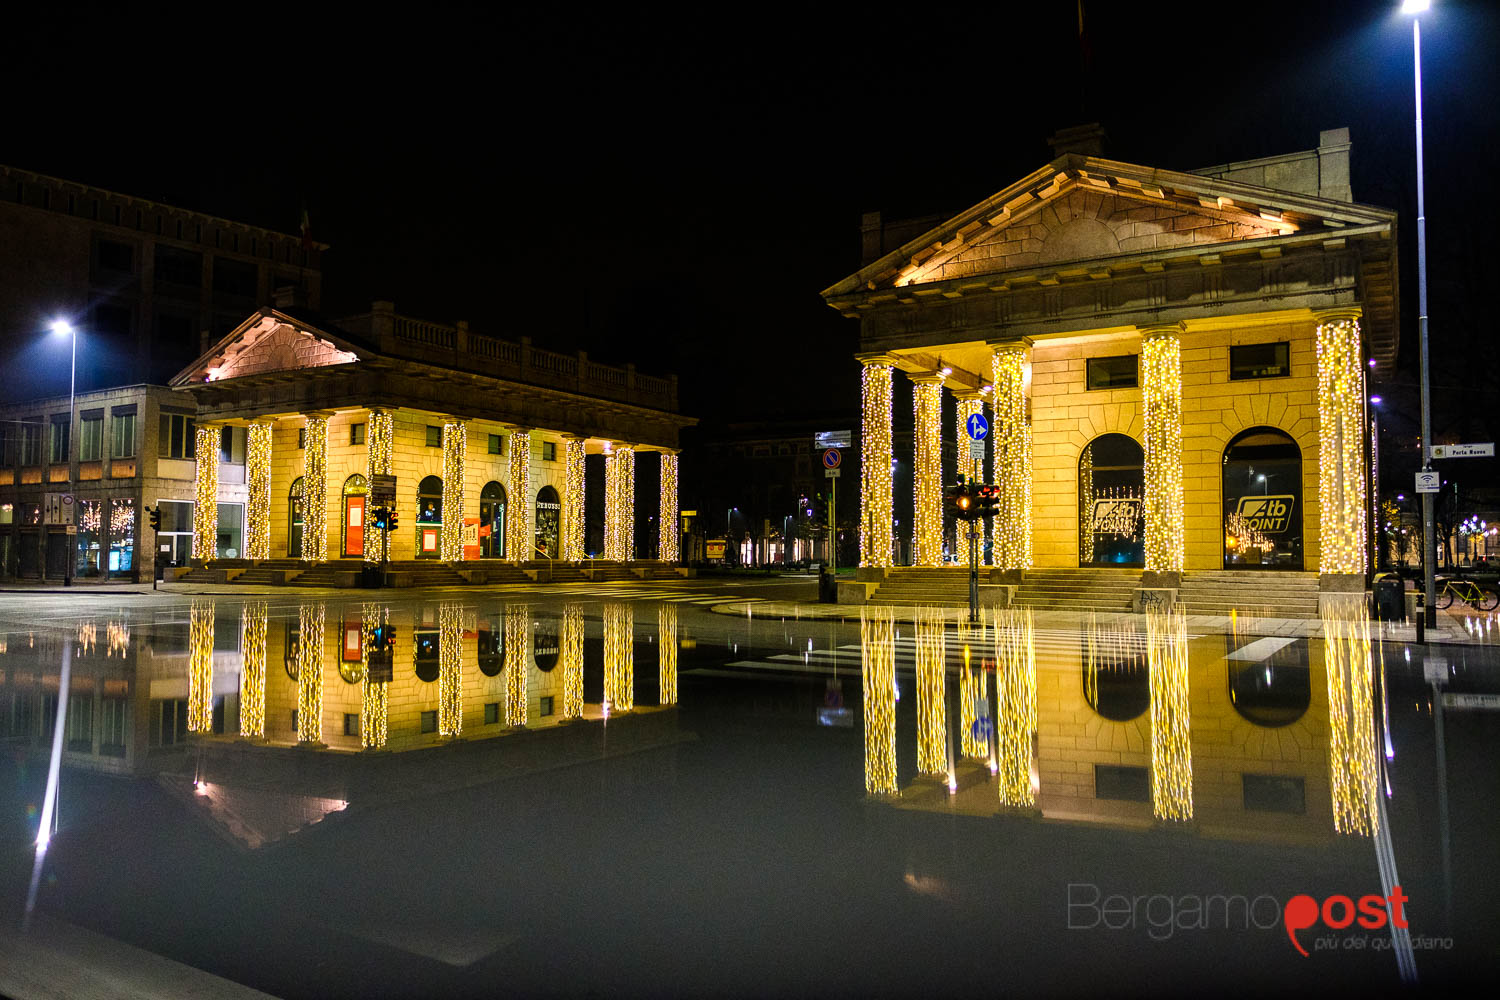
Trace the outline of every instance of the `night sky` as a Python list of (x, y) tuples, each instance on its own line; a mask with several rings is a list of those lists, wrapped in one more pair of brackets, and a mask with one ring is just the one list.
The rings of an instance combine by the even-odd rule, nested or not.
[[(703, 8), (680, 18), (624, 7), (608, 22), (589, 9), (562, 8), (558, 17), (401, 9), (402, 17), (335, 18), (271, 8), (147, 20), (95, 18), (35, 26), (13, 21), (1, 162), (294, 233), (304, 204), (325, 254), (324, 311), (336, 317), (388, 297), (401, 312), (442, 321), (466, 319), (478, 330), (682, 376), (682, 409), (708, 422), (857, 409), (856, 327), (822, 304), (817, 292), (857, 268), (859, 213), (879, 209), (889, 218), (962, 210), (1048, 160), (1047, 134), (1095, 118), (1106, 126), (1110, 158), (1182, 169), (1315, 147), (1319, 129), (1350, 127), (1355, 198), (1400, 210), (1403, 352), (1395, 383), (1415, 384), (1415, 189), (1410, 24), (1393, 3), (1304, 3), (1196, 4), (1175, 17), (1153, 4), (1089, 5), (1089, 68), (1082, 71), (1074, 2), (979, 13), (917, 6), (894, 15), (871, 7), (811, 16), (796, 8)], [(1500, 351), (1483, 292), (1496, 264), (1500, 209), (1489, 190), (1500, 170), (1495, 5), (1441, 2), (1423, 20), (1432, 339), (1440, 440), (1495, 440)], [(1387, 386), (1388, 430), (1415, 447), (1415, 394)]]

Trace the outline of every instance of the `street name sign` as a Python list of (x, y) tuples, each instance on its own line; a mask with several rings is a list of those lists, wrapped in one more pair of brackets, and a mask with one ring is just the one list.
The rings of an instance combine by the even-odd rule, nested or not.
[(852, 430), (840, 430), (838, 431), (815, 432), (815, 446), (821, 449), (852, 448)]
[(1494, 442), (1446, 445), (1435, 445), (1431, 447), (1431, 455), (1433, 459), (1443, 459), (1481, 457), (1495, 457), (1495, 446)]
[(1415, 488), (1417, 493), (1438, 493), (1441, 489), (1441, 474), (1435, 471), (1430, 472), (1418, 471), (1415, 475)]
[(1466, 709), (1500, 710), (1500, 695), (1494, 694), (1462, 693), (1445, 693), (1442, 697), (1442, 703), (1445, 708)]

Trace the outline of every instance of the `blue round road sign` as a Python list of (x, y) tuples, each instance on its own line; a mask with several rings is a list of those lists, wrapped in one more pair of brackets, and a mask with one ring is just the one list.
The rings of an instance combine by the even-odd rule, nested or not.
[(981, 717), (975, 719), (971, 726), (971, 732), (974, 738), (979, 739), (988, 739), (993, 731), (991, 721), (986, 717)]
[(988, 421), (982, 413), (974, 413), (967, 418), (966, 425), (968, 434), (972, 439), (977, 441), (985, 438), (988, 431)]
[(828, 449), (823, 454), (822, 461), (826, 469), (835, 469), (839, 467), (841, 463), (841, 452), (837, 449)]

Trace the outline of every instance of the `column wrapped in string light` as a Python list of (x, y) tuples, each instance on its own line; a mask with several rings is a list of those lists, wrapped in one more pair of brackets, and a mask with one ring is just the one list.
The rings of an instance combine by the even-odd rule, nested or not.
[(298, 671), (298, 695), (297, 738), (300, 743), (322, 743), (323, 675), (326, 613), (326, 605), (319, 603), (302, 605), (299, 610), (299, 639), (297, 655)]
[(272, 451), (272, 427), (269, 422), (251, 422), (247, 429), (246, 454), (246, 470), (247, 494), (245, 556), (253, 560), (270, 559), (270, 475)]
[(570, 437), (564, 440), (565, 491), (562, 506), (561, 541), (562, 559), (567, 562), (577, 562), (585, 559), (585, 516), (586, 512), (585, 447), (584, 438)]
[(1366, 567), (1366, 488), (1364, 444), (1364, 381), (1357, 308), (1318, 313), (1317, 335), (1319, 438), (1320, 572), (1327, 574), (1364, 574)]
[(584, 704), (583, 679), (584, 619), (582, 605), (574, 603), (564, 604), (562, 612), (560, 644), (560, 656), (563, 673), (563, 719), (578, 719), (582, 717)]
[[(994, 425), (994, 415), (993, 406), (987, 403), (984, 408), (991, 431), (987, 439), (986, 455), (981, 467), (981, 477), (985, 483), (996, 483), (997, 458), (994, 447), (993, 429)], [(994, 518), (985, 518), (981, 520), (984, 528), (982, 560), (984, 565), (992, 567), (996, 565), (994, 545)], [(992, 391), (993, 386), (986, 386), (983, 391)]]
[(463, 727), (462, 706), (462, 673), (463, 605), (456, 603), (442, 603), (438, 609), (439, 641), (439, 674), (438, 731), (441, 736), (455, 738), (461, 736)]
[(1001, 491), (993, 527), (994, 565), (1002, 569), (1028, 569), (1032, 566), (1031, 461), (1030, 431), (1026, 414), (1025, 381), (1026, 347), (1021, 344), (995, 346), (992, 359), (994, 422), (991, 430), (995, 480)]
[(659, 672), (659, 704), (664, 706), (677, 704), (678, 623), (678, 609), (676, 604), (664, 602), (659, 605), (658, 618), (659, 625), (658, 644)]
[(975, 662), (975, 653), (979, 654), (981, 661), (984, 648), (982, 631), (970, 630), (963, 635), (963, 663), (960, 676), (960, 702), (961, 754), (967, 758), (983, 758), (989, 755), (988, 739), (979, 731), (976, 725), (980, 716), (980, 706), (988, 700), (987, 674), (981, 662)]
[(892, 365), (889, 356), (863, 359), (860, 488), (860, 567), (888, 567), (892, 565), (893, 529), (892, 462)]
[[(370, 654), (374, 646), (376, 628), (388, 624), (389, 612), (387, 608), (373, 604), (363, 604), (361, 624), (363, 675), (361, 685), (360, 739), (364, 749), (383, 749), (388, 743), (388, 681), (373, 679), (369, 664)], [(367, 442), (371, 439), (367, 433)]]
[(322, 415), (308, 415), (306, 419), (303, 479), (303, 511), (302, 560), (309, 562), (326, 561), (328, 536), (327, 470), (328, 418)]
[(632, 605), (621, 602), (612, 602), (604, 605), (604, 652), (605, 710), (607, 714), (633, 710), (633, 616)]
[[(394, 420), (391, 412), (372, 408), (368, 414), (366, 432), (366, 466), (367, 482), (373, 483), (376, 475), (390, 475), (392, 471), (392, 451), (394, 432)], [(366, 562), (380, 563), (384, 555), (383, 548), (385, 531), (367, 529), (363, 533), (364, 558)]]
[(679, 456), (674, 452), (663, 451), (659, 454), (661, 458), (660, 473), (659, 533), (658, 557), (662, 562), (673, 563), (680, 561), (680, 520), (678, 502), (678, 484)]
[(970, 440), (968, 433), (968, 417), (983, 413), (983, 397), (975, 392), (955, 393), (956, 403), (956, 415), (957, 469), (969, 482), (983, 482), (985, 478), (983, 474), (983, 463), (972, 461), (969, 457), (968, 444)]
[(1144, 559), (1147, 572), (1181, 573), (1185, 557), (1182, 467), (1182, 397), (1181, 324), (1143, 329), (1140, 368), (1144, 431)]
[(268, 606), (266, 602), (253, 602), (244, 606), (241, 625), (241, 646), (243, 654), (243, 664), (240, 677), (239, 704), (239, 736), (249, 738), (265, 738), (265, 712)]
[(612, 561), (628, 562), (633, 558), (634, 532), (634, 449), (624, 444), (615, 444), (606, 459), (605, 559)]
[(510, 562), (526, 562), (532, 558), (535, 542), (533, 535), (533, 500), (530, 487), (531, 445), (530, 430), (517, 428), (510, 436), (509, 470), (511, 493), (506, 528), (506, 550)]
[(1079, 521), (1080, 563), (1086, 565), (1092, 563), (1094, 558), (1094, 531), (1096, 498), (1094, 483), (1093, 448), (1092, 442), (1084, 447), (1079, 463), (1080, 516)]
[(464, 557), (465, 467), (467, 449), (466, 424), (461, 421), (450, 420), (444, 423), (442, 433), (443, 465), (442, 505), (443, 516), (440, 535), (440, 558), (444, 561), (462, 561)]
[(918, 608), (914, 619), (918, 724), (917, 769), (921, 774), (949, 774), (946, 704), (945, 620), (941, 611), (931, 608)]
[(210, 561), (216, 557), (218, 514), (218, 469), (220, 457), (219, 428), (213, 425), (197, 424), (195, 438), (196, 473), (195, 488), (195, 504), (193, 518), (193, 559), (201, 561)]
[(996, 615), (995, 648), (998, 715), (996, 726), (997, 761), (996, 766), (998, 792), (1002, 805), (1023, 808), (1034, 807), (1037, 788), (1033, 773), (1033, 753), (1037, 723), (1035, 645), (1032, 612), (1030, 608), (1005, 610)]
[(1164, 820), (1185, 821), (1193, 818), (1193, 797), (1189, 713), (1189, 665), (1185, 618), (1181, 613), (1171, 615), (1153, 612), (1146, 617), (1146, 635), (1152, 738), (1151, 762), (1153, 816)]
[(897, 791), (895, 702), (896, 698), (894, 618), (890, 608), (861, 607), (861, 650), (864, 720), (865, 786), (867, 793), (877, 795), (895, 795)]
[(212, 696), (215, 607), (213, 600), (192, 601), (189, 611), (189, 687), (187, 728), (189, 732), (207, 733), (212, 729)]
[(942, 375), (914, 376), (910, 377), (913, 384), (914, 426), (914, 478), (913, 566), (934, 567), (941, 564), (943, 553), (943, 513), (941, 419)]
[(1373, 719), (1373, 681), (1368, 620), (1360, 610), (1350, 608), (1323, 617), (1323, 654), (1328, 686), (1330, 730), (1329, 744), (1330, 782), (1335, 829), (1341, 833), (1370, 837), (1379, 832), (1378, 800), (1379, 786)]
[(531, 633), (532, 620), (529, 605), (507, 605), (504, 618), (505, 666), (505, 722), (510, 727), (525, 727), (528, 719), (527, 685), (530, 667)]

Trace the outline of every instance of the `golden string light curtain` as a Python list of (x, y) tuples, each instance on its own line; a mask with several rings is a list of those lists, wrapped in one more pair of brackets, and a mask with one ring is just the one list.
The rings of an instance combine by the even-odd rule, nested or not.
[(443, 603), (438, 607), (439, 643), (439, 676), (438, 731), (441, 736), (455, 738), (463, 734), (462, 679), (463, 605), (455, 603)]
[(213, 600), (192, 601), (189, 612), (189, 688), (187, 728), (189, 732), (206, 733), (212, 729), (212, 696), (215, 608)]
[(678, 605), (663, 602), (658, 608), (659, 704), (664, 706), (677, 704), (678, 621)]
[(299, 742), (322, 743), (323, 669), (326, 616), (326, 606), (322, 603), (302, 605), (299, 610), (299, 637), (297, 653), (298, 675), (298, 696), (297, 737)]
[(213, 560), (216, 556), (218, 513), (218, 470), (220, 457), (219, 430), (215, 425), (197, 424), (195, 434), (196, 478), (195, 483), (195, 505), (193, 517), (193, 559), (203, 561)]
[(1193, 818), (1193, 784), (1189, 716), (1190, 707), (1189, 666), (1185, 616), (1150, 611), (1146, 617), (1146, 635), (1152, 742), (1151, 755), (1153, 816), (1162, 820), (1185, 821)]
[[(392, 474), (392, 448), (394, 432), (394, 417), (389, 411), (371, 410), (368, 415), (366, 433), (366, 463), (367, 481), (373, 487), (375, 476)], [(382, 561), (385, 532), (367, 527), (363, 534), (364, 560), (375, 563)]]
[(585, 508), (586, 486), (585, 471), (586, 465), (585, 440), (573, 437), (564, 440), (565, 490), (562, 507), (562, 559), (571, 563), (585, 559)]
[(606, 711), (614, 713), (629, 711), (633, 708), (633, 617), (632, 607), (629, 603), (613, 602), (604, 605), (604, 670)]
[(245, 547), (245, 557), (255, 561), (270, 558), (270, 472), (272, 453), (272, 425), (267, 422), (253, 422), (247, 427), (246, 448), (246, 471), (247, 493)]
[(563, 674), (563, 707), (562, 718), (567, 719), (580, 719), (583, 714), (583, 672), (584, 618), (581, 604), (565, 604), (562, 613), (560, 643), (560, 657)]
[(1348, 309), (1318, 314), (1317, 341), (1319, 430), (1320, 572), (1331, 574), (1364, 574), (1366, 567), (1366, 488), (1364, 442), (1364, 413), (1365, 373), (1361, 358), (1358, 310)]
[(321, 562), (327, 559), (328, 526), (327, 479), (328, 417), (314, 414), (307, 416), (304, 440), (302, 560), (309, 562)]
[(1379, 786), (1373, 711), (1373, 679), (1368, 620), (1357, 607), (1333, 610), (1323, 619), (1323, 653), (1328, 689), (1330, 726), (1329, 739), (1330, 783), (1335, 829), (1341, 833), (1370, 837), (1379, 832), (1378, 802)]
[(892, 464), (892, 365), (887, 357), (865, 360), (862, 375), (862, 418), (860, 484), (860, 565), (866, 567), (888, 567), (892, 565), (893, 529)]
[(868, 794), (893, 795), (897, 793), (895, 698), (895, 623), (891, 609), (865, 606), (861, 608), (861, 649), (864, 717), (865, 787)]
[(950, 771), (947, 749), (945, 633), (944, 615), (937, 608), (919, 608), (913, 622), (915, 627), (918, 736), (918, 771), (924, 774), (944, 774)]
[(616, 444), (606, 457), (605, 534), (605, 558), (612, 561), (627, 562), (634, 558), (634, 449), (624, 444)]
[(995, 658), (998, 713), (996, 721), (997, 775), (998, 794), (1002, 805), (1023, 808), (1034, 806), (1036, 789), (1032, 775), (1037, 717), (1034, 629), (1031, 608), (1003, 610), (996, 615), (994, 654)]
[(981, 717), (987, 717), (988, 684), (983, 655), (986, 645), (982, 629), (967, 629), (962, 637), (963, 663), (960, 679), (960, 704), (961, 754), (967, 758), (986, 758), (989, 753), (988, 737), (977, 724)]
[(676, 453), (662, 452), (660, 471), (659, 534), (658, 558), (665, 562), (674, 563), (680, 561), (680, 538), (678, 496), (678, 468), (679, 458)]
[(531, 613), (528, 605), (511, 605), (506, 608), (504, 620), (505, 664), (505, 719), (508, 726), (520, 728), (526, 726), (528, 714), (528, 685), (531, 639)]
[(265, 716), (268, 606), (267, 602), (253, 602), (244, 607), (241, 625), (241, 647), (243, 654), (243, 664), (240, 677), (239, 736), (247, 738), (265, 738)]
[(516, 430), (511, 434), (509, 464), (511, 491), (506, 527), (506, 540), (508, 559), (515, 562), (525, 562), (532, 559), (535, 542), (533, 534), (533, 504), (530, 484), (531, 440), (530, 430)]
[(996, 483), (1001, 489), (993, 526), (994, 565), (1003, 569), (1030, 569), (1033, 556), (1031, 501), (1032, 480), (1031, 431), (1026, 412), (1025, 383), (1026, 346), (1008, 345), (994, 348), (992, 361), (994, 422), (991, 431)]
[(913, 538), (913, 565), (927, 567), (940, 566), (943, 554), (943, 506), (941, 464), (942, 445), (941, 432), (942, 377), (938, 375), (912, 376), (915, 425), (915, 460)]
[(1184, 565), (1184, 529), (1182, 465), (1182, 392), (1181, 325), (1143, 329), (1140, 374), (1144, 423), (1144, 475), (1145, 569), (1150, 572), (1181, 573)]
[(442, 518), (440, 534), (440, 558), (444, 561), (461, 561), (464, 557), (465, 465), (467, 450), (467, 435), (465, 422), (449, 420), (443, 424), (442, 433), (443, 467), (442, 494)]
[(361, 682), (360, 739), (364, 749), (383, 749), (388, 743), (388, 681), (374, 678), (370, 665), (372, 652), (384, 659), (387, 651), (374, 649), (376, 628), (389, 623), (389, 612), (387, 608), (365, 603), (361, 620), (363, 676)]

